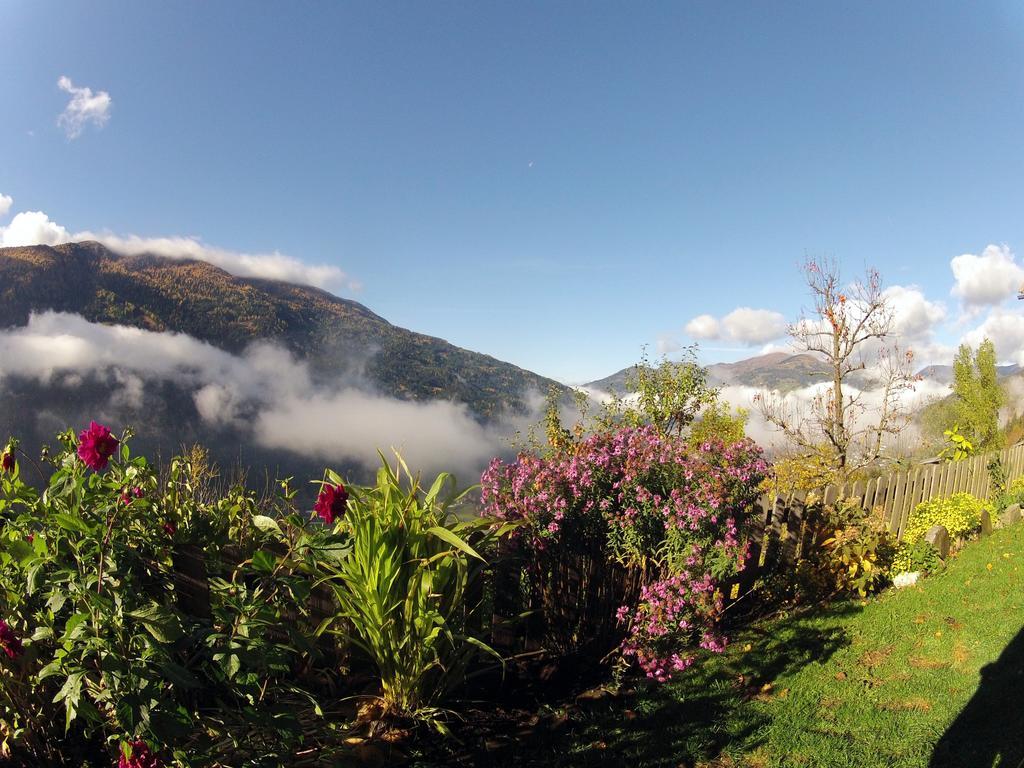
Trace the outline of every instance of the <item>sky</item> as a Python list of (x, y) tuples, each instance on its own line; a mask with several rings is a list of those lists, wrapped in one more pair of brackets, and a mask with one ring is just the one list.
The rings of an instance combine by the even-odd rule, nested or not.
[(850, 279), (870, 265), (881, 270), (903, 339), (922, 362), (949, 362), (956, 343), (993, 337), (1002, 361), (1024, 363), (1024, 306), (1014, 295), (1024, 276), (1024, 190), (1024, 9), (1018, 3), (603, 3), (286, 3), (0, 0), (0, 244), (97, 238), (127, 253), (143, 250), (207, 259), (235, 273), (307, 281), (363, 303), (389, 321), (572, 383), (597, 379), (637, 361), (645, 344), (654, 355), (699, 340), (703, 361), (733, 360), (786, 346), (785, 327), (809, 301), (797, 267), (806, 256), (835, 256)]

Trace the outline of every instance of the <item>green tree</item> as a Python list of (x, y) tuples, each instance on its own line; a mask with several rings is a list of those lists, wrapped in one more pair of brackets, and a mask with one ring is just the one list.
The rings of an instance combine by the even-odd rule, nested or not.
[(697, 363), (695, 346), (687, 347), (680, 361), (673, 361), (663, 358), (656, 366), (651, 363), (645, 350), (640, 361), (626, 380), (626, 389), (634, 395), (624, 397), (616, 394), (599, 419), (606, 426), (624, 423), (633, 426), (652, 424), (663, 434), (681, 436), (706, 408), (718, 403), (719, 390), (709, 382), (707, 369)]
[(999, 425), (999, 411), (1005, 401), (1005, 394), (997, 379), (995, 346), (992, 341), (986, 337), (974, 352), (968, 344), (961, 345), (954, 361), (953, 381), (954, 401), (954, 424), (959, 426), (959, 430), (973, 445), (976, 450), (988, 450), (999, 447), (1004, 440)]
[(730, 404), (724, 400), (716, 400), (705, 407), (697, 421), (692, 424), (688, 438), (690, 445), (697, 446), (716, 439), (728, 444), (737, 442), (746, 436), (745, 430), (749, 417), (749, 410), (742, 408), (738, 408), (734, 411)]

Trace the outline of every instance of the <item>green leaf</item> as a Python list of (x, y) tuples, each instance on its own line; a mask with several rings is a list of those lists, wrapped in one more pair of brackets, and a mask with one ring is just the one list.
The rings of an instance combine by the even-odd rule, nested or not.
[(40, 682), (48, 678), (61, 674), (62, 670), (62, 663), (60, 659), (55, 659), (40, 669), (36, 676), (36, 680)]
[(72, 722), (76, 717), (78, 705), (81, 696), (82, 684), (85, 672), (79, 671), (69, 675), (64, 684), (53, 699), (53, 703), (58, 703), (64, 700), (66, 715), (66, 726), (65, 733), (69, 730)]
[(268, 533), (275, 533), (279, 538), (284, 538), (283, 532), (276, 520), (268, 516), (262, 515), (255, 515), (252, 519), (254, 526), (261, 531)]
[(28, 595), (34, 594), (38, 587), (39, 583), (39, 577), (42, 571), (43, 563), (37, 563), (28, 569), (26, 573), (26, 591)]
[(131, 612), (127, 615), (141, 623), (144, 627), (159, 643), (171, 643), (181, 638), (184, 633), (178, 617), (158, 603), (153, 603), (145, 608)]
[(277, 564), (277, 559), (275, 555), (265, 550), (260, 550), (253, 554), (252, 561), (253, 567), (257, 570), (269, 573), (273, 571)]
[(439, 526), (432, 526), (425, 531), (439, 538), (469, 555), (482, 561), (485, 560), (474, 549), (456, 535), (447, 529)]
[(57, 513), (53, 515), (54, 521), (62, 528), (66, 530), (87, 534), (93, 534), (93, 527), (89, 526), (86, 522), (79, 517), (62, 513)]
[(64, 631), (60, 642), (66, 642), (77, 637), (79, 633), (76, 634), (76, 629), (81, 625), (89, 618), (89, 614), (84, 612), (75, 614), (66, 622)]
[(35, 556), (34, 548), (26, 541), (19, 539), (2, 541), (2, 550), (11, 554), (14, 559), (18, 561), (19, 565), (23, 566)]

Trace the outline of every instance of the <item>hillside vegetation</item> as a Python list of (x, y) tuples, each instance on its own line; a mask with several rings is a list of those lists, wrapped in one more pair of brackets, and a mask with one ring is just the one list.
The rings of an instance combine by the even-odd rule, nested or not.
[(523, 412), (531, 391), (546, 392), (555, 382), (489, 356), (462, 349), (443, 340), (394, 326), (362, 305), (315, 288), (275, 281), (236, 277), (206, 262), (149, 256), (123, 257), (94, 242), (0, 249), (0, 327), (24, 325), (33, 311), (54, 310), (79, 314), (92, 322), (128, 325), (153, 331), (177, 331), (237, 353), (255, 340), (274, 340), (284, 345), (324, 378), (359, 371), (384, 394), (411, 400), (445, 399), (466, 404), (480, 419), (489, 419), (506, 412)]

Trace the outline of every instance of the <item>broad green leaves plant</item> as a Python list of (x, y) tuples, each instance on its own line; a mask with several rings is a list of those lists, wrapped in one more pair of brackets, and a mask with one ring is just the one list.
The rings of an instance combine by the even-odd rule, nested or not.
[[(337, 628), (376, 665), (380, 678), (384, 713), (399, 716), (425, 716), (443, 728), (430, 709), (461, 682), (469, 662), (481, 652), (497, 656), (493, 650), (470, 634), (478, 597), (472, 592), (485, 565), (483, 553), (513, 526), (479, 518), (459, 520), (454, 511), (466, 494), (453, 492), (454, 480), (448, 473), (439, 475), (429, 489), (424, 490), (399, 456), (395, 468), (384, 459), (373, 487), (352, 489), (344, 517), (335, 524), (346, 545), (337, 562), (322, 561), (323, 581), (333, 589), (345, 626)], [(328, 471), (327, 483), (340, 484), (342, 479)]]

